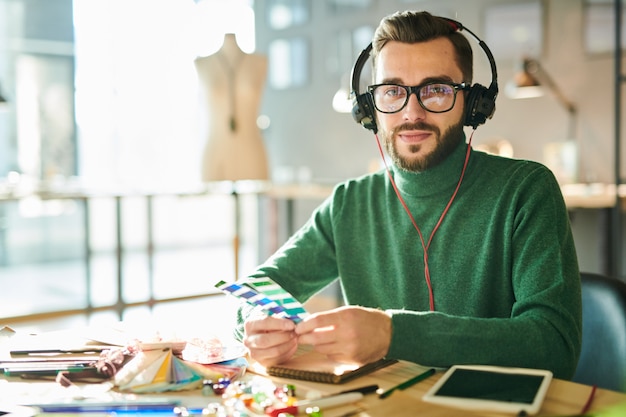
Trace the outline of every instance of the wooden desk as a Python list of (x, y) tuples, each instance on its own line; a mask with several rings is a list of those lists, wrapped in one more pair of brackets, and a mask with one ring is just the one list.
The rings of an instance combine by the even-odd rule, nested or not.
[[(440, 372), (429, 378), (403, 391), (395, 391), (391, 396), (382, 400), (375, 394), (370, 394), (358, 403), (322, 410), (324, 417), (400, 417), (428, 416), (511, 417), (511, 414), (474, 412), (436, 405), (422, 401), (422, 396), (444, 374)], [(307, 393), (313, 390), (326, 395), (375, 383), (381, 388), (386, 390), (423, 372), (427, 368), (408, 362), (401, 361), (388, 367), (340, 385), (326, 384), (272, 377), (268, 379), (276, 386), (287, 384), (295, 385), (297, 398), (305, 398)], [(593, 387), (553, 378), (542, 407), (537, 416), (574, 416), (579, 414), (587, 402)], [(60, 393), (61, 398), (36, 398), (37, 401), (72, 402), (78, 391), (65, 389), (55, 382), (42, 382), (3, 377), (0, 373), (0, 403), (5, 403), (10, 400), (19, 402), (19, 398), (31, 398), (37, 393), (48, 395), (52, 393)], [(139, 396), (158, 397), (163, 399), (176, 400), (183, 406), (194, 409), (202, 409), (210, 403), (222, 401), (219, 397), (203, 395), (201, 389), (187, 391), (139, 394)], [(599, 411), (619, 404), (626, 408), (626, 394), (603, 389), (597, 389), (589, 411)], [(267, 382), (266, 377), (248, 371), (243, 379), (249, 380), (260, 378)], [(89, 384), (85, 392), (94, 393), (106, 393), (95, 384)], [(0, 354), (4, 353), (3, 338), (0, 334)], [(17, 389), (11, 389), (10, 385), (18, 385)]]
[(592, 261), (599, 261), (598, 269), (601, 273), (619, 278), (623, 276), (622, 255), (621, 255), (624, 245), (624, 237), (622, 231), (623, 216), (626, 211), (626, 184), (617, 185), (613, 184), (591, 183), (587, 184), (567, 184), (560, 186), (567, 207), (574, 219), (578, 210), (595, 210), (598, 216), (596, 236), (586, 236), (584, 242), (581, 241), (584, 251), (588, 240), (596, 240), (598, 249), (593, 252)]
[(626, 185), (623, 184), (617, 187), (618, 192), (616, 195), (616, 188), (614, 184), (608, 184), (596, 183), (594, 184), (566, 184), (561, 186), (561, 190), (568, 209), (584, 208), (591, 209), (601, 209), (615, 207), (618, 197), (623, 211), (626, 207)]
[[(380, 400), (377, 395), (368, 395), (358, 406), (362, 407), (363, 411), (352, 415), (360, 417), (397, 417), (422, 415), (433, 416), (507, 416), (507, 414), (461, 411), (451, 408), (423, 402), (421, 398), (426, 392), (443, 374), (438, 372), (436, 375), (404, 391), (395, 391), (388, 399)], [(299, 381), (295, 382), (277, 378), (271, 378), (278, 383), (289, 382), (301, 386), (327, 393), (335, 392), (370, 384), (377, 384), (384, 389), (392, 387), (423, 371), (423, 367), (407, 362), (402, 362), (378, 371), (372, 374), (338, 386), (331, 386), (327, 384), (309, 383)], [(542, 408), (538, 416), (574, 415), (580, 413), (591, 393), (592, 387), (556, 379), (552, 381)], [(617, 404), (626, 404), (626, 395), (609, 390), (597, 389), (591, 407), (592, 411), (600, 410), (609, 406)], [(323, 412), (325, 417), (341, 416), (357, 408), (352, 405)]]
[[(367, 395), (360, 403), (322, 410), (324, 417), (394, 417), (435, 416), (448, 417), (452, 416), (487, 417), (511, 417), (511, 414), (466, 411), (423, 402), (421, 398), (425, 393), (444, 373), (437, 374), (403, 391), (397, 391), (383, 401), (375, 394)], [(390, 388), (422, 372), (426, 368), (407, 362), (400, 362), (374, 373), (340, 385), (325, 384), (271, 377), (275, 385), (295, 384), (297, 397), (302, 398), (308, 392), (313, 390), (323, 394), (330, 394), (371, 384), (377, 384), (384, 389)], [(593, 387), (553, 378), (542, 407), (537, 416), (571, 416), (579, 414), (589, 397)], [(590, 411), (596, 411), (620, 404), (626, 405), (626, 394), (597, 388)], [(192, 408), (206, 406), (212, 397), (203, 397), (196, 391), (179, 393), (168, 393), (163, 395), (180, 400), (182, 404)], [(258, 377), (248, 371), (246, 378)]]

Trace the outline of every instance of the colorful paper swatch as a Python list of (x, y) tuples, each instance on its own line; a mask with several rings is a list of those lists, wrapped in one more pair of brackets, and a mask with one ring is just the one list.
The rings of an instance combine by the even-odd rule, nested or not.
[(268, 277), (261, 277), (247, 280), (241, 284), (221, 281), (216, 284), (217, 288), (238, 298), (242, 299), (255, 306), (259, 306), (269, 314), (287, 318), (297, 323), (303, 320), (308, 314), (303, 305), (299, 302), (289, 293)]
[(247, 366), (247, 361), (243, 358), (210, 365), (204, 365), (183, 360), (172, 354), (170, 349), (161, 350), (141, 351), (121, 369), (114, 375), (114, 382), (120, 391), (139, 393), (177, 391), (201, 388), (204, 379), (217, 380), (222, 377), (234, 380), (242, 376)]

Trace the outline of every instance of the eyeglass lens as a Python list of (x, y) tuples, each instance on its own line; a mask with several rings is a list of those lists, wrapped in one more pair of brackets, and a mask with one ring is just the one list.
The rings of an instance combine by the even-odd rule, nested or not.
[(414, 87), (399, 85), (385, 84), (374, 86), (373, 91), (374, 104), (379, 111), (387, 113), (392, 113), (400, 111), (406, 104), (411, 94), (415, 92), (422, 107), (431, 112), (444, 112), (448, 111), (454, 106), (456, 95), (456, 87), (446, 84), (437, 83)]

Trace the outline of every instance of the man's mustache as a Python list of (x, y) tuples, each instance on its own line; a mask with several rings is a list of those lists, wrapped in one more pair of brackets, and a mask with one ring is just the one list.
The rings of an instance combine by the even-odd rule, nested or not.
[(394, 135), (404, 131), (418, 130), (429, 131), (439, 134), (439, 129), (435, 126), (422, 122), (415, 122), (413, 123), (405, 123), (400, 125), (393, 129), (393, 133)]

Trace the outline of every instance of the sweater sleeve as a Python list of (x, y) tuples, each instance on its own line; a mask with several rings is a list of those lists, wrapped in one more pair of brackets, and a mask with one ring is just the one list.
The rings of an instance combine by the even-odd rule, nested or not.
[[(330, 219), (330, 212), (332, 208), (332, 197), (330, 197), (315, 210), (310, 219), (269, 258), (252, 273), (249, 278), (269, 277), (291, 294), (299, 301), (303, 303), (329, 285), (338, 278), (338, 272), (333, 237), (333, 228)], [(234, 335), (237, 340), (242, 340), (244, 334), (243, 327), (245, 320), (253, 314), (259, 314), (259, 308), (254, 308), (244, 302), (239, 309), (237, 315), (237, 324)]]
[[(539, 166), (520, 183), (510, 204), (514, 212), (514, 223), (511, 233), (511, 278), (514, 301), (510, 317), (469, 317), (436, 312), (420, 312), (397, 309), (388, 310), (392, 317), (393, 331), (388, 357), (408, 360), (427, 365), (447, 367), (453, 364), (486, 364), (550, 369), (557, 378), (570, 379), (575, 372), (581, 343), (581, 300), (579, 271), (569, 220), (559, 186), (550, 171)], [(489, 259), (488, 253), (476, 255)]]

